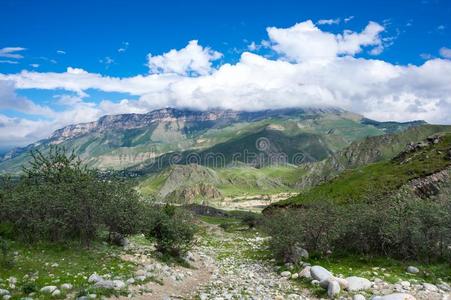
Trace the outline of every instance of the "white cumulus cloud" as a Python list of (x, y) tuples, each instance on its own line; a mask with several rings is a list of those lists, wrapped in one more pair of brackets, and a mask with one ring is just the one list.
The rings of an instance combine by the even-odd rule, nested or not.
[[(47, 119), (40, 121), (13, 118), (5, 119), (0, 134), (0, 143), (6, 143), (10, 136), (5, 132), (22, 126), (30, 130), (17, 130), (23, 137), (23, 143), (37, 136), (49, 135), (52, 130), (71, 123), (92, 121), (105, 114), (132, 113), (143, 113), (150, 110), (168, 106), (198, 109), (222, 108), (240, 110), (253, 110), (310, 106), (337, 106), (379, 120), (393, 120), (402, 121), (422, 119), (432, 123), (450, 123), (451, 107), (451, 59), (431, 58), (420, 65), (404, 65), (394, 64), (378, 59), (370, 59), (357, 56), (364, 50), (382, 51), (384, 45), (380, 37), (384, 27), (371, 21), (361, 32), (347, 31), (337, 34), (319, 29), (309, 20), (287, 28), (268, 27), (269, 42), (265, 42), (265, 50), (273, 50), (276, 54), (269, 57), (244, 51), (237, 63), (226, 63), (214, 68), (212, 62), (221, 57), (220, 53), (192, 41), (184, 48), (148, 57), (150, 74), (119, 78), (92, 73), (80, 68), (70, 67), (64, 72), (47, 72), (25, 71), (15, 74), (0, 74), (0, 79), (7, 83), (0, 84), (0, 95), (8, 95), (0, 98), (1, 108), (12, 108), (28, 113), (45, 115)], [(30, 100), (16, 96), (14, 89), (35, 89), (60, 90), (77, 93), (68, 95), (61, 94), (56, 100), (65, 109), (56, 111), (35, 104)], [(134, 97), (114, 102), (106, 99), (96, 103), (90, 102), (87, 93), (90, 88), (105, 92), (116, 92), (128, 94)], [(442, 49), (440, 53), (445, 58), (447, 51)], [(18, 136), (11, 141), (20, 141)]]
[(359, 33), (347, 30), (340, 34), (335, 34), (321, 30), (310, 20), (309, 20), (287, 28), (279, 28), (271, 27), (267, 28), (268, 35), (273, 44), (273, 49), (291, 61), (300, 62), (315, 59), (329, 60), (335, 58), (340, 55), (354, 55), (361, 52), (363, 47), (369, 46), (382, 48), (382, 41), (379, 34), (385, 29), (379, 24), (374, 22), (370, 22), (363, 31)]
[(207, 47), (203, 47), (199, 45), (197, 40), (190, 41), (186, 47), (179, 50), (173, 49), (166, 53), (154, 56), (150, 54), (148, 56), (148, 65), (151, 73), (157, 74), (160, 73), (173, 73), (181, 75), (206, 75), (212, 71), (212, 62), (222, 57), (222, 54)]

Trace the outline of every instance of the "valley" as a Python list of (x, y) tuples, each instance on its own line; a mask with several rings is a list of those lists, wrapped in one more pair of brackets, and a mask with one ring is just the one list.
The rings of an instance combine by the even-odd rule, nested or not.
[[(49, 138), (5, 154), (0, 161), (2, 176), (1, 206), (0, 239), (3, 251), (0, 289), (3, 299), (202, 299), (319, 299), (326, 298), (355, 299), (446, 299), (450, 294), (449, 240), (451, 176), (451, 126), (426, 124), (418, 121), (403, 123), (374, 121), (339, 109), (306, 109), (253, 112), (218, 111), (205, 112), (163, 109), (144, 114), (106, 116), (93, 123), (72, 125), (57, 131)], [(84, 221), (92, 234), (85, 245), (84, 229), (78, 229), (79, 218)], [(15, 235), (22, 231), (40, 241), (29, 244)], [(85, 195), (94, 202), (83, 203)], [(59, 234), (59, 230), (68, 230), (67, 236)], [(86, 218), (86, 211), (91, 211), (92, 219)], [(315, 270), (328, 274), (324, 279)], [(406, 271), (413, 266), (418, 272)]]

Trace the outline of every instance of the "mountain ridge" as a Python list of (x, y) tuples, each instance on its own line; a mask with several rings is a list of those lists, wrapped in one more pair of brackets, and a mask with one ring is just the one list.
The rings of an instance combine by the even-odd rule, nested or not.
[[(316, 135), (322, 152), (330, 154), (345, 147), (354, 140), (368, 136), (380, 135), (412, 126), (418, 126), (419, 122), (399, 123), (395, 122), (387, 123), (368, 120), (362, 116), (336, 107), (302, 107), (304, 108), (281, 109), (254, 111), (239, 111), (218, 109), (203, 111), (186, 109), (166, 108), (156, 110), (143, 114), (124, 114), (104, 116), (93, 122), (70, 125), (57, 130), (48, 138), (36, 142), (25, 147), (13, 149), (0, 158), (0, 172), (19, 172), (21, 166), (28, 161), (30, 150), (47, 151), (52, 145), (59, 145), (76, 152), (90, 167), (119, 170), (138, 165), (150, 159), (175, 151), (185, 151), (189, 149), (207, 149), (217, 145), (231, 143), (244, 134), (252, 134), (264, 129), (271, 132), (278, 131), (280, 137), (286, 140), (293, 139), (293, 143), (301, 143), (306, 135)], [(282, 152), (287, 149), (282, 145), (277, 149)], [(236, 142), (230, 150), (240, 145)], [(315, 160), (325, 158), (313, 156)], [(249, 146), (257, 141), (249, 141)], [(276, 145), (278, 137), (273, 141)]]

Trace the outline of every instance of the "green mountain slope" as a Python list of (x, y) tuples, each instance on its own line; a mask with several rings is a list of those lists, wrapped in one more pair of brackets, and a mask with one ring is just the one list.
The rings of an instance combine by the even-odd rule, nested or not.
[(418, 125), (418, 123), (382, 123), (374, 121), (370, 122), (361, 116), (335, 108), (302, 108), (248, 112), (224, 110), (195, 111), (166, 108), (143, 114), (127, 114), (103, 117), (94, 122), (67, 126), (54, 132), (49, 138), (23, 148), (15, 149), (0, 157), (0, 173), (19, 172), (23, 164), (29, 160), (29, 151), (35, 148), (46, 153), (51, 145), (59, 145), (74, 151), (90, 166), (95, 168), (120, 170), (135, 166), (135, 170), (146, 165), (153, 159), (172, 152), (214, 150), (223, 153), (234, 151), (242, 151), (244, 147), (255, 148), (255, 139), (268, 134), (271, 144), (270, 152), (282, 152), (292, 156), (295, 151), (303, 150), (308, 156), (303, 162), (320, 160), (328, 156), (333, 152), (343, 149), (352, 142), (367, 136), (376, 136)]
[[(405, 185), (414, 183), (415, 181), (422, 182), (422, 179), (430, 180), (429, 176), (445, 171), (451, 167), (451, 131), (442, 134), (425, 142), (408, 146), (407, 150), (388, 161), (382, 161), (346, 171), (330, 181), (319, 185), (294, 197), (279, 202), (272, 205), (271, 208), (304, 206), (321, 199), (331, 200), (338, 204), (351, 203), (357, 201), (372, 201), (381, 197), (387, 196), (395, 192)], [(445, 180), (450, 180), (445, 175)]]
[(167, 202), (188, 203), (210, 201), (219, 201), (227, 197), (232, 197), (258, 195), (273, 194), (284, 192), (295, 192), (294, 185), (302, 174), (297, 167), (289, 166), (268, 167), (259, 169), (244, 165), (226, 168), (212, 169), (207, 167), (194, 164), (187, 165), (173, 165), (158, 173), (143, 178), (138, 185), (138, 190), (145, 196), (150, 196), (158, 201)]
[(368, 137), (354, 142), (344, 149), (334, 153), (328, 158), (323, 161), (303, 166), (306, 173), (297, 185), (298, 188), (303, 189), (308, 188), (329, 180), (335, 177), (343, 171), (360, 167), (375, 162), (391, 159), (405, 148), (406, 144), (419, 142), (427, 137), (437, 133), (451, 131), (451, 126), (443, 125), (423, 125), (411, 127), (401, 132), (388, 134), (380, 136)]

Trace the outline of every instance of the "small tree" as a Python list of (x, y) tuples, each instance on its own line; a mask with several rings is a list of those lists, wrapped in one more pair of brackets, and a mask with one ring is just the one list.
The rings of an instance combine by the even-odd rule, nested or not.
[(179, 257), (185, 254), (192, 247), (194, 240), (194, 236), (197, 228), (194, 222), (192, 215), (188, 212), (169, 205), (162, 207), (153, 207), (149, 217), (148, 229), (146, 231), (146, 237), (151, 240), (155, 240), (157, 250), (163, 253), (175, 257)]

